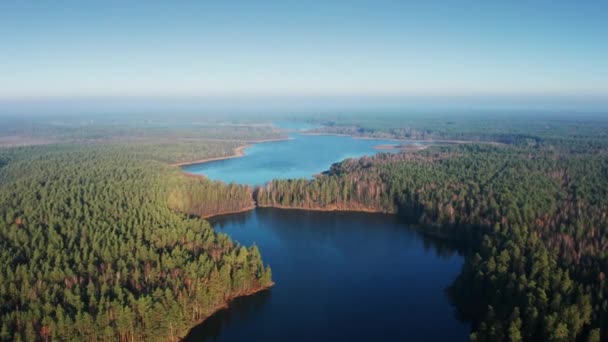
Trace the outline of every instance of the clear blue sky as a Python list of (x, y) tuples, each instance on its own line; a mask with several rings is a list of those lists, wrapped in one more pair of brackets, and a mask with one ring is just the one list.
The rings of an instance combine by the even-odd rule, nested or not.
[(601, 96), (608, 95), (608, 1), (286, 1), (268, 2), (246, 1), (22, 1), (0, 0), (0, 98), (93, 96), (336, 95), (484, 95), (488, 94)]

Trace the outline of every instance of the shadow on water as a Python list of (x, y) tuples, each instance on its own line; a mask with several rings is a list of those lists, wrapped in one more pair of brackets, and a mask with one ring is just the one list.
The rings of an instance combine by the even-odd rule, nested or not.
[(420, 228), (407, 223), (402, 217), (392, 214), (340, 211), (330, 212), (267, 208), (257, 208), (255, 212), (242, 213), (234, 216), (228, 214), (212, 224), (220, 230), (226, 225), (243, 224), (255, 214), (260, 221), (271, 222), (284, 222), (280, 227), (274, 225), (270, 226), (278, 236), (288, 236), (294, 234), (299, 234), (303, 231), (314, 239), (330, 239), (337, 244), (344, 244), (343, 234), (348, 233), (355, 229), (358, 233), (365, 234), (371, 229), (380, 226), (388, 233), (398, 239), (402, 237), (405, 231), (422, 242), (424, 250), (432, 252), (438, 257), (447, 258), (456, 255), (463, 255), (461, 246), (448, 238), (442, 238), (426, 233)]
[(253, 317), (264, 305), (270, 301), (272, 289), (268, 289), (249, 296), (237, 298), (231, 302), (229, 308), (221, 310), (216, 313), (203, 322), (192, 329), (184, 339), (184, 341), (199, 341), (204, 342), (217, 340), (221, 334), (222, 330), (231, 325), (232, 321), (245, 321), (249, 318)]
[(221, 232), (222, 228), (228, 225), (242, 225), (246, 223), (252, 216), (256, 210), (261, 210), (259, 209), (249, 211), (229, 214), (216, 216), (207, 219), (208, 222), (217, 230)]

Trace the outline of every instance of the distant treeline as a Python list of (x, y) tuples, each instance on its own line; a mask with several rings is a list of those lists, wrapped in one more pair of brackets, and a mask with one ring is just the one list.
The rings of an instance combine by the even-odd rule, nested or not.
[(184, 336), (190, 328), (236, 296), (259, 290), (271, 285), (271, 270), (264, 266), (257, 246), (241, 247), (222, 234), (216, 233), (208, 223), (175, 210), (205, 216), (251, 204), (251, 197), (238, 203), (231, 202), (247, 193), (247, 188), (214, 183), (204, 179), (185, 177), (177, 168), (142, 157), (149, 154), (148, 147), (122, 146), (53, 146), (0, 149), (0, 278), (0, 341), (66, 340), (91, 341), (129, 341), (176, 340)]
[(608, 338), (608, 289), (605, 278), (608, 267), (608, 155), (593, 153), (566, 153), (572, 146), (559, 148), (474, 145), (460, 145), (432, 148), (415, 153), (387, 154), (348, 160), (333, 165), (328, 172), (312, 180), (275, 180), (256, 192), (259, 205), (311, 209), (366, 210), (397, 213), (431, 233), (467, 241), (469, 250), (462, 273), (450, 288), (449, 292), (462, 317), (473, 321), (472, 341), (517, 341), (521, 340), (552, 341), (598, 340)]
[[(263, 125), (251, 125), (214, 122), (206, 122), (178, 121), (169, 123), (159, 124), (145, 120), (133, 121), (126, 118), (117, 119), (113, 122), (105, 122), (103, 118), (93, 116), (90, 121), (75, 118), (60, 120), (28, 120), (2, 117), (3, 123), (0, 127), (0, 147), (42, 144), (75, 144), (109, 144), (113, 143), (155, 146), (162, 155), (162, 159), (172, 162), (184, 162), (202, 159), (200, 150), (213, 151), (229, 147), (228, 142), (241, 144), (245, 142), (269, 139), (285, 138), (286, 134), (279, 129), (269, 124)], [(139, 152), (150, 151), (150, 149), (135, 149)], [(184, 159), (187, 154), (196, 159)]]
[(312, 121), (321, 126), (310, 131), (320, 133), (342, 134), (365, 137), (422, 140), (490, 141), (522, 146), (541, 146), (548, 148), (570, 149), (568, 148), (585, 149), (586, 153), (605, 151), (608, 147), (608, 121), (605, 114), (559, 113), (544, 113), (532, 110), (524, 112), (492, 115), (488, 112), (473, 114), (469, 113), (453, 114), (421, 114), (393, 113), (374, 115), (327, 115)]

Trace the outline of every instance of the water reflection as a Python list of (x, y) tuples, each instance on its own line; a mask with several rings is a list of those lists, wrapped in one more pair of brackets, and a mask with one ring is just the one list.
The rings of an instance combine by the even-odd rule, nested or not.
[(254, 211), (246, 211), (248, 212), (243, 212), (224, 215), (216, 216), (208, 219), (209, 222), (216, 230), (220, 231), (227, 225), (244, 225), (251, 216), (254, 215)]
[[(425, 233), (424, 229), (408, 224), (399, 216), (390, 214), (351, 212), (325, 212), (302, 210), (280, 210), (272, 208), (258, 208), (254, 211), (220, 216), (211, 219), (210, 222), (218, 232), (223, 232), (225, 227), (234, 227), (238, 226), (248, 230), (246, 223), (252, 220), (283, 222), (279, 225), (268, 225), (276, 235), (285, 239), (290, 239), (291, 235), (304, 233), (311, 236), (315, 239), (330, 239), (336, 243), (344, 242), (340, 237), (343, 233), (343, 229), (353, 229), (353, 227), (345, 227), (344, 222), (355, 221), (359, 223), (357, 227), (365, 230), (372, 229), (377, 225), (382, 226), (384, 233), (392, 233), (397, 237), (406, 232), (417, 237), (422, 242), (425, 251), (434, 252), (437, 257), (447, 258), (463, 254), (461, 248), (452, 241)], [(404, 244), (412, 240), (407, 238)]]

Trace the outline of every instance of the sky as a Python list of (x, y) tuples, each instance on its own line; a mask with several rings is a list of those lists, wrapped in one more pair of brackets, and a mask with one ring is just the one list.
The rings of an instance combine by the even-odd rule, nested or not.
[(0, 1), (0, 99), (94, 97), (151, 97), (242, 96), (246, 97), (289, 96), (546, 96), (608, 98), (608, 1), (322, 1), (57, 1)]

